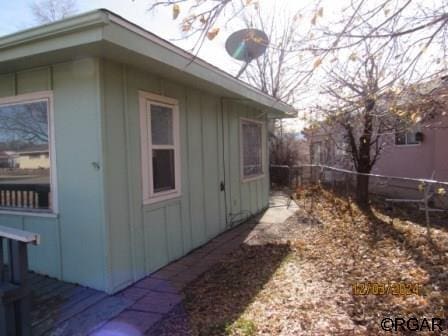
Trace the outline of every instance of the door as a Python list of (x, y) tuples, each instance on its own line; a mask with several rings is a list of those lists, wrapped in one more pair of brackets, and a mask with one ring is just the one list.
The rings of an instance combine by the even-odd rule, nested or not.
[(268, 202), (269, 183), (268, 174), (266, 130), (266, 123), (264, 119), (259, 119), (260, 111), (253, 110), (245, 105), (227, 102), (224, 106), (223, 119), (223, 140), (224, 148), (223, 152), (225, 173), (226, 226), (232, 227), (246, 220), (250, 217), (258, 213), (267, 206)]

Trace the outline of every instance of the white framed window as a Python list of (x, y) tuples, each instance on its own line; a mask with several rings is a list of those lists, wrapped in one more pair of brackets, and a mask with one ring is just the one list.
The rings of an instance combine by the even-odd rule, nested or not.
[(142, 91), (139, 94), (141, 138), (142, 178), (143, 203), (148, 204), (161, 201), (166, 200), (180, 196), (181, 192), (179, 121), (179, 112), (178, 101), (174, 99)]
[(421, 143), (421, 138), (420, 140), (421, 135), (420, 126), (416, 125), (409, 127), (404, 123), (402, 122), (398, 122), (396, 127), (395, 134), (395, 143), (397, 146), (412, 145), (417, 145)]
[(0, 98), (0, 211), (15, 214), (24, 214), (41, 215), (57, 213), (56, 159), (55, 158), (53, 113), (53, 95), (51, 91), (46, 91)]
[(241, 168), (241, 177), (243, 182), (264, 177), (264, 170), (263, 139), (263, 135), (264, 123), (262, 122), (244, 118), (241, 118), (240, 123), (240, 146)]

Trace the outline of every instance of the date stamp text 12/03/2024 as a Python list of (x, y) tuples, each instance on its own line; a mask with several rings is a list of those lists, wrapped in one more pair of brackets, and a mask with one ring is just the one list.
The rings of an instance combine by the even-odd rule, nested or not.
[(420, 284), (412, 283), (407, 283), (399, 282), (395, 283), (367, 282), (361, 282), (352, 284), (352, 291), (353, 295), (391, 295), (398, 296), (419, 295), (419, 293), (421, 286)]

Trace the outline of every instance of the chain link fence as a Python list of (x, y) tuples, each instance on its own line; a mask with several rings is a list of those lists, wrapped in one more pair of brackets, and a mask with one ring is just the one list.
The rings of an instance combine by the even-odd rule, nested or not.
[(383, 205), (387, 208), (400, 208), (409, 213), (411, 218), (411, 213), (421, 214), (428, 228), (433, 220), (444, 224), (448, 218), (448, 182), (431, 179), (421, 179), (373, 174), (362, 174), (354, 171), (323, 165), (313, 165), (287, 166), (272, 165), (270, 168), (272, 189), (280, 188), (287, 189), (292, 193), (299, 191), (308, 187), (318, 185), (341, 196), (354, 199), (356, 195), (357, 175), (367, 175), (369, 179), (369, 199)]

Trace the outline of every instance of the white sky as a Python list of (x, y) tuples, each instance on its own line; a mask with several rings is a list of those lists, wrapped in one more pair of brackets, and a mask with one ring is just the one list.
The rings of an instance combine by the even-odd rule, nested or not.
[[(149, 5), (149, 1), (141, 0), (77, 0), (79, 12), (84, 12), (99, 8), (106, 8), (118, 14), (128, 20), (186, 49), (191, 47), (193, 40), (187, 41), (173, 41), (180, 36), (178, 25), (180, 20), (172, 20), (171, 8), (161, 8), (155, 13), (148, 12)], [(10, 34), (36, 25), (33, 18), (29, 7), (32, 1), (28, 0), (0, 0), (0, 36)], [(225, 38), (233, 31), (229, 27), (230, 33), (224, 32), (212, 41), (207, 41), (202, 50), (200, 56), (209, 62), (227, 71), (232, 72), (237, 71), (239, 67), (237, 62), (233, 61), (226, 53), (224, 48)]]

